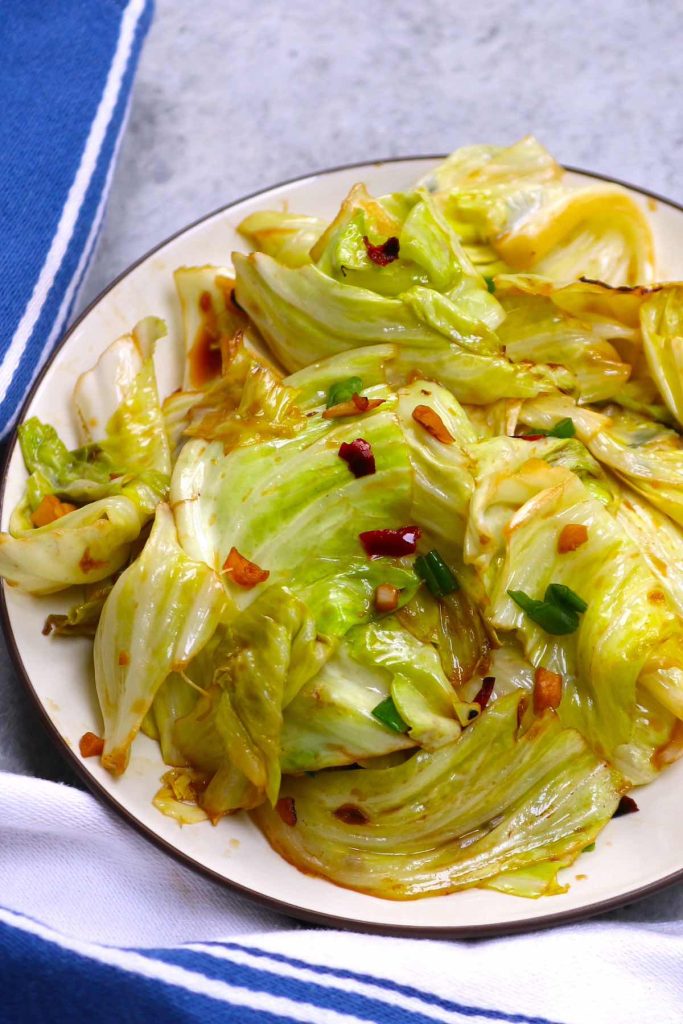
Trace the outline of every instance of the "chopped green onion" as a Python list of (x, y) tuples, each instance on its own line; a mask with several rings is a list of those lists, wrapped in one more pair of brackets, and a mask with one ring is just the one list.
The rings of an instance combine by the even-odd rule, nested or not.
[(567, 586), (562, 584), (548, 584), (543, 601), (536, 600), (521, 591), (508, 591), (509, 596), (520, 606), (529, 617), (551, 635), (565, 635), (575, 631), (579, 624), (579, 613), (586, 612), (588, 605), (584, 600)]
[(414, 571), (427, 585), (432, 594), (437, 597), (444, 597), (458, 590), (459, 584), (454, 574), (441, 557), (437, 550), (433, 549), (427, 555), (417, 557), (414, 564)]
[(546, 590), (544, 597), (545, 602), (550, 602), (560, 607), (582, 613), (586, 611), (588, 606), (586, 602), (568, 587), (564, 585), (555, 583), (549, 585)]
[(495, 283), (493, 277), (488, 276), (484, 276), (484, 280), (486, 284), (489, 293), (494, 294), (496, 289), (495, 288)]
[(508, 590), (508, 594), (523, 610), (529, 618), (551, 635), (564, 635), (572, 633), (579, 627), (579, 617), (577, 611), (571, 608), (559, 606), (551, 601), (542, 601), (534, 599), (521, 591)]
[(358, 377), (350, 377), (350, 378), (335, 382), (330, 387), (327, 394), (326, 407), (330, 408), (343, 402), (350, 401), (354, 394), (360, 393), (362, 386), (362, 380)]
[(566, 439), (575, 437), (576, 433), (575, 427), (572, 418), (565, 418), (557, 422), (554, 427), (547, 432), (547, 436), (562, 439)]
[(595, 841), (584, 848), (582, 852), (592, 852), (595, 850), (596, 846)]
[(523, 436), (536, 437), (550, 437), (560, 439), (569, 439), (575, 437), (576, 431), (572, 418), (564, 418), (556, 423), (551, 429), (547, 430), (540, 427), (530, 427), (531, 434)]
[(419, 556), (415, 559), (414, 566), (414, 570), (417, 576), (425, 582), (428, 588), (433, 594), (437, 594), (439, 590), (439, 584), (432, 567), (432, 563), (428, 560), (426, 556)]
[(402, 718), (391, 696), (389, 696), (372, 710), (372, 715), (380, 722), (394, 731), (401, 733), (406, 733), (409, 727)]

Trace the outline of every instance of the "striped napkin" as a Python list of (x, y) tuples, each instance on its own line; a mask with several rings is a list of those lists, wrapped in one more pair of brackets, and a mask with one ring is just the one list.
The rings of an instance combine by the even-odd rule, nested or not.
[[(99, 1024), (303, 1022), (307, 1024), (411, 1024), (495, 1022), (518, 1024), (679, 1024), (683, 1017), (683, 925), (669, 922), (646, 926), (602, 921), (517, 937), (467, 943), (386, 938), (302, 927), (185, 868), (147, 842), (90, 795), (55, 783), (0, 774), (0, 929), (0, 1020), (5, 1024), (59, 1024), (92, 1020)], [(664, 896), (674, 910), (675, 890)]]
[(0, 198), (0, 440), (5, 438), (16, 420), (26, 394), (69, 319), (97, 239), (119, 143), (125, 126), (133, 78), (153, 10), (149, 0), (7, 0), (0, 4)]
[[(307, 1024), (420, 1024), (473, 1021), (548, 1024), (669, 1024), (683, 1020), (683, 911), (680, 888), (663, 896), (658, 921), (589, 923), (537, 935), (472, 943), (394, 939), (303, 928), (186, 869), (142, 839), (86, 793), (40, 780), (0, 774), (0, 1021), (9, 1024), (56, 1024), (93, 1020), (99, 1024), (303, 1022)], [(140, 49), (151, 18), (150, 0), (6, 0), (1, 9), (0, 131), (0, 438), (12, 428), (24, 397), (68, 320), (97, 238)]]

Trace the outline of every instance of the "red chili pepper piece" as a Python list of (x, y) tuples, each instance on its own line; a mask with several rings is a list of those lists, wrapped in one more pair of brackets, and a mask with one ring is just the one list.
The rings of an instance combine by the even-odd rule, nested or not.
[(350, 400), (342, 402), (325, 410), (322, 415), (324, 419), (344, 418), (357, 415), (364, 412), (370, 411), (384, 403), (385, 399), (369, 399), (365, 396), (354, 394)]
[(234, 546), (230, 550), (223, 566), (223, 571), (227, 573), (235, 584), (249, 590), (267, 579), (270, 574), (269, 570), (263, 569), (240, 554)]
[(519, 435), (518, 438), (529, 442), (538, 440), (543, 439), (547, 435), (539, 434), (534, 434), (530, 435)]
[(455, 440), (447, 429), (440, 416), (430, 407), (423, 405), (417, 405), (414, 409), (412, 415), (413, 420), (417, 422), (434, 438), (444, 444), (453, 444)]
[(293, 828), (297, 823), (297, 817), (294, 798), (289, 797), (283, 797), (278, 800), (275, 806), (276, 811), (284, 823)]
[(483, 679), (481, 688), (473, 700), (473, 702), (478, 704), (483, 712), (488, 703), (494, 688), (495, 682), (495, 677), (488, 676)]
[(341, 444), (338, 454), (348, 465), (350, 470), (356, 478), (374, 474), (376, 470), (375, 460), (370, 443), (361, 438), (349, 443), (345, 442)]
[(373, 245), (369, 240), (367, 236), (363, 236), (363, 240), (369, 259), (378, 266), (386, 266), (398, 258), (399, 254), (399, 239), (395, 236), (391, 236), (383, 243), (379, 245)]
[(421, 529), (415, 525), (396, 529), (387, 529), (367, 531), (359, 534), (359, 538), (367, 554), (372, 558), (384, 556), (393, 557), (399, 557), (415, 553), (417, 542), (421, 535)]
[(344, 823), (350, 825), (363, 825), (368, 824), (369, 818), (361, 808), (351, 804), (345, 804), (336, 809), (333, 813), (335, 817)]
[(639, 811), (638, 805), (634, 799), (626, 795), (623, 795), (613, 815), (613, 819), (627, 814), (634, 813)]

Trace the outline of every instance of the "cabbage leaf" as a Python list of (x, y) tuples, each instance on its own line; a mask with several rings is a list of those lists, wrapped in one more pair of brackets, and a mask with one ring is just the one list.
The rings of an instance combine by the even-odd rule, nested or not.
[(489, 251), (476, 261), (488, 261), (493, 270), (496, 258), (515, 271), (534, 272), (562, 282), (588, 277), (613, 285), (626, 286), (648, 283), (654, 276), (653, 238), (643, 210), (627, 192), (615, 186), (599, 185), (574, 189), (562, 183), (563, 170), (531, 135), (510, 147), (470, 146), (455, 151), (420, 183), (430, 191), (462, 239), (468, 252)]
[[(681, 680), (673, 673), (664, 693), (657, 672), (665, 654), (673, 671), (683, 656), (683, 623), (635, 544), (610, 511), (590, 493), (576, 474), (564, 467), (550, 465), (539, 456), (542, 442), (537, 443), (538, 453), (528, 458), (529, 445), (522, 440), (479, 442), (484, 451), (472, 506), (466, 544), (466, 560), (477, 566), (490, 602), (484, 614), (496, 630), (516, 630), (531, 663), (559, 673), (565, 681), (559, 713), (563, 723), (578, 728), (600, 755), (611, 757), (616, 749), (632, 741), (639, 687), (647, 687), (665, 707), (677, 715), (681, 710)], [(541, 598), (550, 583), (566, 585), (588, 604), (575, 633), (553, 637), (524, 613), (509, 595), (511, 591), (521, 591), (533, 598)], [(559, 533), (569, 523), (586, 527), (586, 542), (568, 554), (558, 552)], [(514, 466), (505, 450), (497, 460), (495, 449), (526, 447), (527, 457)]]
[(641, 311), (641, 321), (644, 349), (649, 369), (669, 410), (679, 424), (683, 426), (683, 285), (673, 285), (657, 291), (642, 304)]
[(226, 609), (226, 596), (220, 579), (203, 563), (192, 561), (179, 547), (172, 512), (163, 504), (158, 507), (152, 531), (141, 555), (117, 580), (104, 606), (97, 629), (94, 651), (96, 688), (104, 722), (104, 750), (101, 763), (113, 774), (122, 774), (128, 762), (130, 746), (159, 688), (171, 672), (183, 670), (211, 637)]
[(585, 444), (595, 459), (615, 473), (617, 477), (678, 523), (683, 526), (683, 440), (677, 432), (641, 414), (613, 406), (605, 406), (600, 411), (575, 405), (567, 396), (544, 396), (536, 400), (524, 403), (520, 413), (520, 420), (532, 427), (550, 428), (563, 418), (571, 418), (578, 438)]
[(89, 584), (103, 580), (121, 568), (128, 559), (132, 542), (136, 540), (147, 517), (129, 497), (121, 494), (91, 502), (42, 527), (18, 532), (15, 537), (10, 533), (0, 533), (0, 573), (10, 586), (16, 586), (34, 595), (54, 593), (73, 585)]
[[(422, 750), (397, 767), (352, 770), (284, 780), (281, 793), (295, 802), (296, 825), (288, 825), (264, 804), (252, 813), (273, 847), (290, 862), (305, 870), (362, 892), (393, 899), (419, 898), (480, 884), (498, 875), (547, 862), (553, 865), (546, 889), (558, 892), (555, 870), (572, 862), (610, 819), (619, 801), (620, 780), (617, 774), (593, 755), (577, 732), (563, 729), (555, 716), (548, 713), (521, 737), (517, 731), (519, 693), (496, 702), (456, 740), (430, 752)], [(529, 891), (520, 883), (519, 893)]]
[(325, 230), (325, 222), (316, 217), (284, 211), (265, 210), (252, 213), (239, 223), (238, 230), (249, 242), (253, 250), (263, 252), (275, 258), (284, 265), (292, 267), (302, 266), (310, 261), (310, 250)]

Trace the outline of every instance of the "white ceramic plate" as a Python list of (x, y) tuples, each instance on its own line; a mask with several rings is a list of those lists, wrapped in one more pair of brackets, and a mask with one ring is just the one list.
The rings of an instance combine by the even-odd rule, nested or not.
[[(182, 827), (156, 810), (151, 803), (164, 768), (157, 745), (142, 735), (136, 740), (128, 770), (121, 779), (113, 779), (95, 759), (80, 759), (77, 739), (87, 730), (102, 731), (92, 677), (90, 641), (43, 638), (40, 631), (47, 613), (68, 608), (72, 599), (30, 597), (4, 588), (4, 627), (20, 674), (58, 740), (87, 783), (145, 835), (192, 866), (293, 916), (338, 926), (397, 933), (477, 936), (529, 929), (587, 915), (626, 902), (683, 877), (683, 816), (680, 812), (683, 760), (638, 794), (639, 813), (611, 822), (598, 840), (596, 852), (582, 855), (573, 867), (563, 872), (563, 880), (571, 884), (567, 893), (534, 901), (477, 889), (411, 902), (391, 902), (353, 892), (299, 872), (275, 854), (245, 814), (227, 818), (214, 827), (207, 823)], [(305, 177), (235, 203), (190, 227), (142, 259), (107, 290), (74, 325), (35, 386), (21, 417), (35, 415), (55, 425), (68, 444), (77, 444), (69, 399), (77, 375), (92, 366), (104, 348), (141, 318), (152, 313), (167, 320), (171, 339), (158, 347), (158, 375), (162, 395), (180, 384), (182, 361), (179, 316), (172, 279), (172, 270), (181, 265), (226, 264), (232, 250), (245, 248), (234, 228), (249, 212), (287, 203), (290, 209), (332, 218), (349, 187), (362, 180), (375, 195), (407, 188), (438, 159), (416, 158), (354, 166)], [(633, 196), (645, 207), (656, 234), (660, 278), (683, 277), (683, 209), (633, 189)], [(2, 528), (6, 530), (10, 512), (21, 495), (26, 475), (17, 445), (10, 447), (2, 497)], [(591, 177), (574, 171), (568, 177), (577, 183), (591, 183)]]

